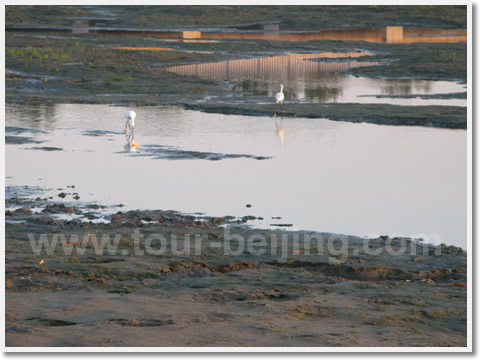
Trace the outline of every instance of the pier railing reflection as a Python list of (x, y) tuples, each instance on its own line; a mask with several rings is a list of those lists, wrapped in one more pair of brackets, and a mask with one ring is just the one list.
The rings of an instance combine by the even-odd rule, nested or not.
[[(233, 81), (251, 80), (274, 81), (278, 82), (305, 79), (318, 78), (322, 73), (337, 72), (352, 68), (370, 66), (375, 66), (379, 62), (369, 61), (348, 61), (349, 58), (359, 58), (363, 56), (367, 56), (372, 54), (365, 52), (341, 53), (325, 52), (327, 53), (311, 53), (307, 54), (297, 53), (290, 54), (283, 56), (279, 56), (250, 59), (243, 59), (201, 64), (183, 65), (168, 67), (167, 71), (187, 76), (197, 76), (202, 78), (228, 80)], [(318, 62), (308, 60), (317, 59), (342, 59), (348, 60)]]

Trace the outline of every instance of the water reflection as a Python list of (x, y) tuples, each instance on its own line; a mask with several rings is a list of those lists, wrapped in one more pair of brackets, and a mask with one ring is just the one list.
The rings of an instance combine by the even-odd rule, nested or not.
[[(215, 79), (239, 81), (244, 80), (271, 80), (275, 79), (279, 83), (283, 81), (287, 82), (298, 79), (306, 79), (332, 72), (338, 72), (353, 68), (378, 65), (378, 62), (373, 61), (349, 60), (348, 59), (368, 56), (373, 54), (366, 52), (326, 52), (322, 53), (292, 53), (282, 56), (277, 56), (249, 59), (232, 60), (220, 62), (173, 66), (166, 69), (166, 71), (172, 72), (182, 75), (197, 76)], [(329, 59), (330, 61), (321, 62), (307, 61), (312, 59)], [(334, 61), (331, 59), (342, 59), (342, 61)]]
[(400, 80), (375, 79), (357, 77), (340, 73), (346, 70), (359, 67), (378, 66), (378, 62), (368, 60), (369, 52), (348, 52), (344, 53), (327, 52), (323, 53), (294, 53), (286, 55), (251, 59), (245, 59), (208, 63), (173, 66), (165, 70), (185, 76), (195, 76), (206, 79), (224, 80), (236, 83), (232, 89), (244, 95), (249, 95), (273, 98), (278, 90), (280, 84), (285, 84), (286, 103), (293, 100), (306, 100), (319, 103), (340, 102), (373, 103), (387, 103), (403, 105), (441, 105), (466, 106), (466, 101), (461, 99), (424, 99), (376, 98), (375, 95), (405, 95), (416, 94), (420, 95), (452, 93), (465, 91), (463, 86), (454, 82), (414, 80), (410, 79)]
[(76, 22), (70, 27), (6, 26), (6, 31), (28, 31), (37, 32), (41, 31), (77, 33), (91, 33), (128, 36), (145, 36), (178, 39), (187, 39), (191, 41), (226, 40), (262, 40), (285, 41), (307, 41), (322, 40), (345, 41), (360, 41), (380, 43), (404, 44), (415, 43), (451, 43), (467, 41), (467, 29), (447, 29), (416, 27), (393, 26), (352, 28), (346, 29), (323, 29), (318, 31), (296, 32), (280, 31), (278, 24), (266, 25), (259, 31), (209, 31), (205, 32), (197, 31), (162, 31), (143, 29), (109, 28), (90, 27), (87, 22)]
[[(277, 216), (301, 229), (346, 233), (359, 235), (400, 233), (409, 236), (413, 233), (440, 234), (444, 242), (466, 247), (467, 172), (466, 151), (467, 134), (465, 130), (456, 130), (334, 122), (323, 119), (281, 118), (209, 114), (172, 107), (135, 107), (139, 119), (136, 134), (141, 145), (135, 154), (120, 151), (125, 146), (123, 108), (103, 105), (55, 104), (55, 129), (46, 133), (26, 134), (43, 142), (41, 146), (60, 148), (64, 151), (29, 151), (37, 144), (9, 144), (6, 150), (6, 186), (33, 185), (54, 189), (73, 184), (84, 202), (96, 201), (106, 205), (125, 203), (121, 211), (132, 209), (160, 208), (203, 213), (214, 216), (232, 215), (237, 216), (252, 215), (266, 219)], [(46, 124), (34, 116), (43, 116), (29, 104), (19, 106), (6, 103), (6, 126), (31, 127), (35, 124)], [(240, 154), (269, 157), (260, 161)], [(221, 161), (210, 161), (218, 154), (222, 155)], [(253, 208), (245, 209), (245, 203), (253, 203)], [(100, 136), (86, 136), (87, 130)], [(225, 158), (223, 154), (237, 155)], [(269, 226), (267, 221), (260, 226)]]
[[(285, 91), (287, 99), (302, 99), (317, 100), (321, 102), (335, 101), (342, 92), (340, 87), (333, 85), (334, 81), (327, 81), (332, 78), (331, 72), (338, 72), (352, 68), (377, 65), (379, 63), (372, 61), (331, 61), (337, 59), (345, 59), (358, 58), (372, 54), (364, 52), (340, 53), (327, 52), (323, 53), (294, 53), (282, 56), (224, 61), (222, 62), (175, 66), (169, 67), (165, 70), (186, 76), (196, 76), (204, 78), (237, 82), (235, 89), (240, 92), (260, 96), (273, 96), (278, 90), (278, 84), (285, 83), (287, 87)], [(316, 80), (322, 79), (322, 86), (309, 86)], [(328, 62), (307, 61), (311, 59), (328, 59)], [(330, 84), (325, 86), (326, 81)]]
[(7, 118), (14, 113), (15, 117), (28, 124), (28, 127), (35, 129), (52, 130), (56, 127), (56, 123), (58, 118), (57, 113), (58, 108), (55, 104), (47, 103), (34, 103), (27, 106), (22, 105), (24, 104), (10, 104), (5, 110), (5, 114)]
[(275, 119), (276, 133), (280, 141), (281, 146), (283, 147), (285, 144), (285, 134), (283, 124), (283, 117), (279, 117), (275, 115)]

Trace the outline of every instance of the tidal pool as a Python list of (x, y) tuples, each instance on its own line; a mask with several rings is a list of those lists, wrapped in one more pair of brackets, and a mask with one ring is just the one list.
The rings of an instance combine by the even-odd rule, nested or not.
[(348, 123), (317, 119), (253, 117), (202, 113), (174, 107), (137, 107), (136, 141), (141, 145), (134, 153), (125, 148), (123, 107), (102, 105), (60, 104), (27, 105), (6, 104), (6, 135), (35, 141), (6, 142), (6, 186), (27, 185), (50, 189), (56, 200), (64, 201), (55, 195), (72, 184), (82, 200), (107, 205), (124, 204), (123, 209), (170, 209), (190, 213), (199, 212), (214, 216), (240, 216), (251, 215), (264, 218), (250, 223), (259, 227), (269, 227), (275, 224), (292, 224), (287, 229), (313, 230), (367, 236), (371, 234), (399, 234), (407, 236), (418, 234), (438, 234), (443, 242), (467, 248), (467, 131), (458, 130)]

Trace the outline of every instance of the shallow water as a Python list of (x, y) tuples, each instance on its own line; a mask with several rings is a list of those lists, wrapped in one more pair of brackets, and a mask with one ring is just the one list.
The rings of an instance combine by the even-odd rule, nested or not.
[[(134, 153), (125, 148), (123, 108), (103, 105), (60, 104), (30, 105), (6, 104), (7, 136), (22, 136), (44, 141), (41, 145), (29, 143), (6, 144), (6, 185), (30, 185), (68, 192), (67, 185), (73, 185), (83, 201), (96, 201), (104, 205), (125, 204), (124, 209), (169, 209), (192, 213), (201, 212), (215, 216), (231, 215), (238, 216), (252, 215), (265, 218), (252, 224), (266, 228), (272, 224), (293, 224), (289, 228), (350, 234), (366, 236), (370, 234), (439, 234), (444, 242), (466, 247), (466, 150), (466, 131), (417, 127), (384, 126), (338, 122), (319, 119), (252, 117), (203, 113), (172, 107), (135, 107), (137, 114), (136, 141), (141, 145)], [(57, 148), (55, 151), (43, 151), (41, 147)], [(36, 130), (27, 131), (10, 127), (32, 128)], [(213, 159), (203, 154), (215, 154)]]
[[(467, 99), (440, 99), (420, 98), (427, 95), (457, 93), (466, 91), (466, 86), (452, 81), (433, 81), (406, 79), (393, 80), (389, 79), (376, 79), (349, 75), (340, 72), (350, 69), (361, 67), (379, 66), (381, 63), (369, 60), (369, 52), (324, 52), (322, 53), (292, 53), (287, 55), (225, 61), (199, 64), (183, 65), (168, 67), (167, 71), (186, 76), (195, 76), (207, 79), (224, 80), (237, 83), (234, 89), (242, 95), (261, 97), (271, 100), (280, 89), (280, 83), (285, 85), (285, 102), (298, 101), (305, 101), (319, 103), (329, 103), (334, 102), (349, 103), (417, 105), (467, 106)], [(240, 96), (236, 101), (245, 101)], [(407, 95), (409, 98), (398, 97)]]

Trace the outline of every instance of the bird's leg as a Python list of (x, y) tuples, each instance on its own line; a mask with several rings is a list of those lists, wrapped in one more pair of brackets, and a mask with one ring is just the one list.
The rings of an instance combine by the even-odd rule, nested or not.
[(124, 130), (125, 135), (127, 131), (127, 127), (128, 125), (129, 119), (127, 119)]

